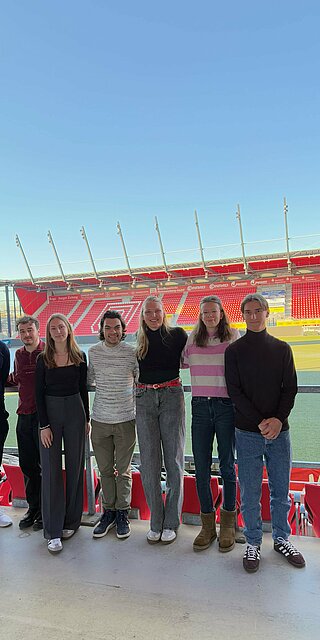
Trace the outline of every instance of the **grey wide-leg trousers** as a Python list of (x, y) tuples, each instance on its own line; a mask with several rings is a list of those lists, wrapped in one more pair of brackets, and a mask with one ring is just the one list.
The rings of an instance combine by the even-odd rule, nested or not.
[[(170, 387), (157, 389), (144, 389), (138, 388), (136, 392), (136, 418), (141, 464), (141, 475), (145, 494), (151, 513), (150, 527), (153, 531), (160, 532), (164, 529), (176, 530), (179, 528), (183, 496), (184, 454), (185, 436), (185, 405), (182, 387)], [(162, 499), (161, 472), (163, 460), (166, 472), (166, 499), (164, 504)]]
[[(46, 404), (49, 422), (53, 435), (53, 442), (50, 448), (46, 448), (40, 443), (40, 451), (42, 471), (42, 513), (44, 529), (44, 537), (48, 539), (61, 538), (63, 529), (76, 529), (80, 526), (83, 506), (83, 484), (85, 433), (86, 418), (80, 394), (76, 394), (71, 396), (61, 397), (46, 396)], [(64, 450), (65, 462), (65, 489), (63, 480), (62, 467), (62, 450)]]

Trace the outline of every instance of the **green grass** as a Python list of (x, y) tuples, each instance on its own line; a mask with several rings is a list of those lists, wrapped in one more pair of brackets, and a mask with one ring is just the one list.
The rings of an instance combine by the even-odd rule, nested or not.
[[(293, 455), (293, 460), (314, 461), (320, 461), (320, 431), (319, 426), (320, 394), (298, 394), (293, 411), (290, 416), (290, 424)], [(307, 339), (303, 345), (292, 344), (298, 375), (298, 381), (300, 385), (320, 385), (320, 343), (312, 344)], [(5, 445), (7, 447), (16, 447), (15, 425), (17, 417), (15, 413), (18, 399), (17, 394), (6, 394), (6, 407), (10, 415), (9, 419), (10, 429)], [(191, 393), (185, 393), (187, 432), (185, 453), (189, 455), (192, 454), (191, 439)], [(183, 370), (181, 374), (184, 385), (190, 384), (189, 370)], [(89, 398), (92, 402), (92, 393)], [(216, 455), (216, 448), (213, 453)]]

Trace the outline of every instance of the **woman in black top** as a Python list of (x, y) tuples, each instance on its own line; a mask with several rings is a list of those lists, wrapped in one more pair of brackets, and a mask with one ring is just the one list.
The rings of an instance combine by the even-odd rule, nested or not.
[[(140, 370), (136, 393), (136, 420), (140, 451), (142, 480), (146, 497), (151, 513), (150, 529), (146, 538), (151, 545), (160, 541), (166, 544), (174, 542), (180, 521), (183, 493), (185, 426), (185, 409), (183, 389), (179, 377), (180, 357), (188, 336), (181, 327), (169, 328), (162, 302), (154, 296), (150, 296), (143, 302), (137, 339), (137, 354)], [(163, 456), (166, 473), (166, 496), (165, 505), (162, 499), (161, 472)]]
[[(44, 351), (39, 355), (36, 368), (36, 400), (40, 426), (40, 451), (42, 470), (42, 512), (44, 528), (44, 535), (48, 540), (48, 550), (54, 553), (62, 550), (61, 538), (70, 538), (80, 526), (83, 504), (83, 477), (85, 436), (89, 431), (89, 406), (86, 382), (87, 374), (86, 356), (79, 348), (75, 341), (72, 328), (66, 317), (61, 314), (54, 314), (48, 320), (46, 330), (46, 342)], [(65, 456), (65, 491), (62, 470), (62, 448)]]

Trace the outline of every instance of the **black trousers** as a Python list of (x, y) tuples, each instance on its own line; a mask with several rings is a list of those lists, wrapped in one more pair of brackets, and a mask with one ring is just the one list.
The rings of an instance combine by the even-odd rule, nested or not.
[(37, 413), (26, 415), (19, 415), (16, 430), (19, 458), (19, 463), (24, 476), (26, 495), (27, 501), (31, 510), (36, 512), (41, 511), (41, 471), (39, 447), (39, 423)]
[[(60, 397), (46, 396), (46, 407), (50, 425), (53, 435), (53, 444), (47, 449), (40, 443), (40, 449), (42, 468), (42, 512), (44, 528), (44, 537), (48, 539), (61, 538), (63, 529), (76, 529), (80, 526), (83, 508), (83, 487), (85, 434), (86, 418), (80, 394), (70, 396)], [(65, 489), (63, 480), (62, 465), (62, 449), (64, 449), (65, 463)]]
[(4, 444), (6, 440), (9, 430), (9, 426), (7, 418), (8, 418), (9, 414), (6, 410), (4, 405), (5, 404), (0, 401), (0, 466), (1, 466), (3, 454)]

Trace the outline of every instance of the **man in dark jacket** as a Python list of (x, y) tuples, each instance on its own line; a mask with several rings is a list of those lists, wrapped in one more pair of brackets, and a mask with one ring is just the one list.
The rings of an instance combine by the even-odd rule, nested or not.
[(41, 504), (41, 473), (39, 449), (39, 422), (36, 409), (35, 394), (35, 372), (37, 357), (44, 347), (44, 343), (40, 340), (39, 331), (39, 323), (37, 319), (31, 316), (24, 316), (17, 321), (17, 329), (24, 346), (16, 351), (13, 371), (8, 380), (9, 385), (17, 385), (19, 394), (17, 430), (17, 440), (19, 455), (19, 463), (24, 476), (27, 502), (29, 506), (28, 511), (19, 522), (19, 526), (22, 530), (32, 526), (34, 530), (42, 530)]
[(272, 534), (275, 550), (284, 556), (289, 563), (298, 568), (305, 566), (304, 558), (289, 541), (290, 529), (288, 518), (290, 500), (288, 495), (291, 464), (291, 448), (288, 419), (297, 391), (297, 378), (291, 349), (288, 344), (268, 334), (266, 327), (269, 309), (267, 300), (259, 294), (250, 294), (241, 302), (241, 310), (248, 329), (244, 336), (228, 347), (225, 354), (226, 378), (228, 392), (235, 406), (236, 414), (236, 444), (241, 497), (241, 507), (245, 525), (244, 533), (248, 544), (243, 560), (244, 569), (249, 572), (255, 572), (259, 568), (262, 527), (260, 498), (262, 485), (264, 459), (268, 473), (272, 526)]

